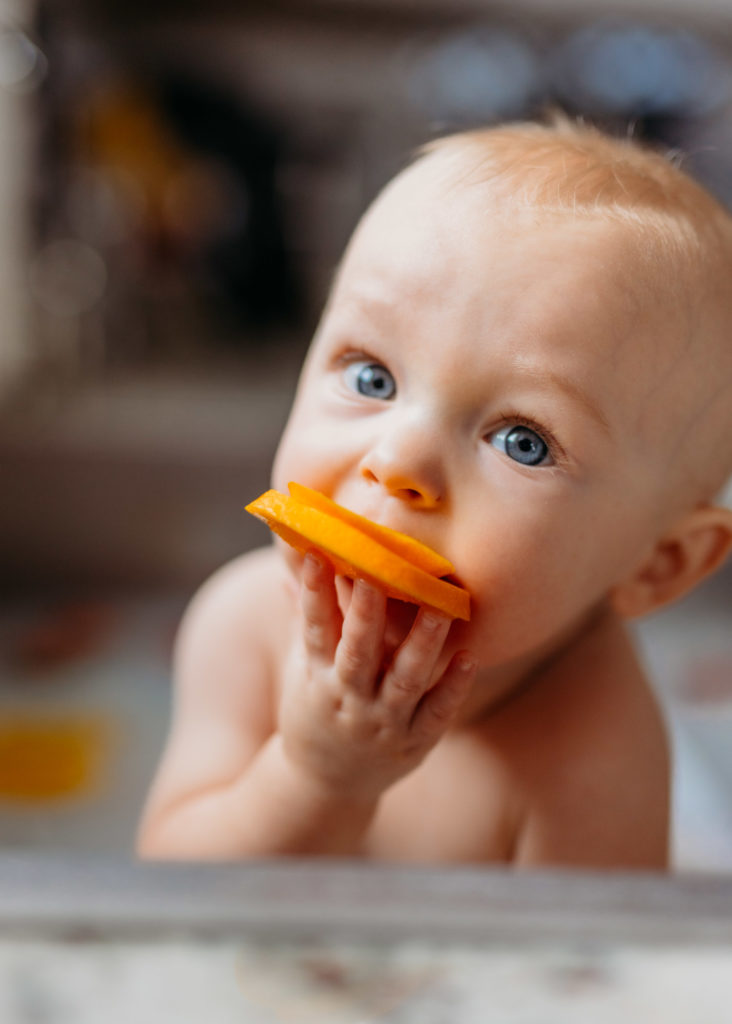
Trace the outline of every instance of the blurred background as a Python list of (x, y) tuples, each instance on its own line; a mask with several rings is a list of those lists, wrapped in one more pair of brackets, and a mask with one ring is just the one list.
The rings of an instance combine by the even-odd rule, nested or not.
[[(732, 8), (726, 0), (521, 0), (253, 0), (168, 3), (163, 0), (0, 0), (0, 522), (0, 845), (125, 851), (168, 723), (170, 646), (181, 611), (194, 588), (221, 563), (265, 539), (265, 530), (241, 511), (244, 504), (267, 486), (270, 465), (302, 359), (344, 244), (365, 206), (419, 144), (445, 131), (536, 114), (554, 104), (606, 127), (686, 152), (686, 166), (725, 202), (732, 202)], [(640, 637), (674, 731), (678, 762), (675, 850), (680, 867), (732, 869), (732, 574), (728, 569), (698, 595), (643, 627)]]

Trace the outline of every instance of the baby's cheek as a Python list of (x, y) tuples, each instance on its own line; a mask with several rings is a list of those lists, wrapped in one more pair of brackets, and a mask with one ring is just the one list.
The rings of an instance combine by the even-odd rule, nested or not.
[(476, 653), (483, 648), (489, 661), (510, 659), (542, 645), (571, 620), (581, 603), (571, 591), (571, 566), (542, 557), (540, 552), (522, 551), (512, 555), (510, 548), (496, 544), (496, 555), (473, 566), (469, 576), (460, 577), (471, 593), (471, 622), (460, 628), (459, 640)]
[(327, 452), (322, 452), (313, 445), (304, 445), (302, 452), (299, 445), (292, 454), (287, 448), (276, 460), (272, 477), (272, 487), (283, 493), (288, 494), (288, 484), (293, 481), (329, 496), (332, 490), (333, 475), (332, 461)]

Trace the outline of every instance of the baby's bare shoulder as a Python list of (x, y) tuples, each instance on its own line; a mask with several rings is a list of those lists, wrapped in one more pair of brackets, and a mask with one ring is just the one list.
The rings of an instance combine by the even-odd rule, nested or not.
[(174, 656), (174, 711), (166, 747), (145, 810), (141, 834), (168, 809), (202, 791), (227, 784), (243, 771), (275, 729), (276, 715), (272, 663), (276, 622), (288, 604), (283, 566), (273, 548), (244, 555), (215, 573), (200, 589), (188, 607), (178, 634)]
[(247, 552), (218, 569), (199, 589), (189, 609), (198, 615), (201, 610), (216, 606), (217, 611), (234, 606), (240, 606), (242, 602), (247, 606), (258, 607), (263, 599), (270, 601), (277, 600), (286, 578), (285, 569), (275, 546), (269, 546)]
[(174, 660), (177, 689), (184, 692), (205, 686), (209, 701), (222, 694), (232, 685), (240, 692), (242, 676), (251, 682), (270, 680), (275, 652), (283, 641), (283, 633), (292, 614), (293, 602), (289, 591), (286, 571), (275, 548), (270, 547), (247, 553), (218, 570), (197, 592), (184, 615), (177, 639)]
[(500, 727), (510, 772), (522, 810), (517, 858), (526, 862), (567, 863), (613, 867), (665, 867), (667, 858), (670, 775), (668, 742), (661, 711), (621, 625), (611, 622), (560, 656), (508, 710)]

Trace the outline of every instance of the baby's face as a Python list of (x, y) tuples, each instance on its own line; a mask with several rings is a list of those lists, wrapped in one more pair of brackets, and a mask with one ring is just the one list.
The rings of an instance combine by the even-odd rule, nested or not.
[(471, 624), (455, 624), (453, 646), (469, 646), (487, 667), (547, 649), (601, 602), (642, 559), (665, 524), (664, 479), (672, 465), (687, 405), (695, 388), (683, 370), (688, 326), (678, 311), (647, 297), (624, 229), (597, 222), (511, 223), (496, 217), (484, 187), (445, 189), (427, 160), (395, 181), (362, 222), (348, 251), (304, 371), (298, 396), (275, 463), (274, 485), (283, 490), (291, 478), (318, 489), (357, 512), (416, 537), (448, 557), (474, 600)]

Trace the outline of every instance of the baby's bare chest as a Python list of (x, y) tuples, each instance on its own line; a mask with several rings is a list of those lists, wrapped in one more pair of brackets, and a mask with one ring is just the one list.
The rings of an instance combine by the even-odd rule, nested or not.
[(378, 859), (460, 863), (510, 860), (515, 844), (517, 823), (516, 802), (503, 773), (488, 749), (475, 741), (450, 737), (442, 742), (419, 767), (384, 794), (365, 840), (364, 855)]

